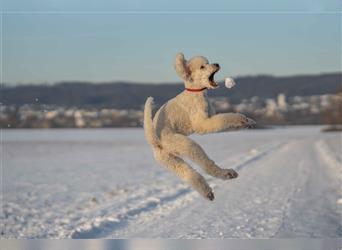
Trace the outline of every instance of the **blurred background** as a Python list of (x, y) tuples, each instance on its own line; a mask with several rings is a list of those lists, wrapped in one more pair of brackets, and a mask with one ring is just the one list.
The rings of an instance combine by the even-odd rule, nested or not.
[[(247, 114), (257, 120), (259, 125), (320, 124), (341, 124), (341, 25), (339, 12), (333, 12), (337, 8), (335, 1), (288, 1), (282, 4), (264, 0), (262, 7), (236, 1), (206, 3), (188, 2), (147, 1), (143, 5), (136, 1), (108, 3), (102, 0), (95, 6), (89, 1), (79, 3), (64, 1), (4, 1), (2, 20), (2, 76), (0, 124), (2, 128), (91, 128), (114, 127), (142, 127), (142, 108), (147, 96), (154, 96), (158, 106), (181, 92), (184, 88), (173, 68), (175, 54), (181, 50), (188, 59), (196, 55), (204, 55), (212, 62), (219, 62), (222, 68), (215, 78), (222, 83), (218, 90), (209, 91), (210, 98), (218, 112), (239, 112)], [(224, 88), (222, 81), (225, 77), (234, 77), (237, 84), (231, 91)]]

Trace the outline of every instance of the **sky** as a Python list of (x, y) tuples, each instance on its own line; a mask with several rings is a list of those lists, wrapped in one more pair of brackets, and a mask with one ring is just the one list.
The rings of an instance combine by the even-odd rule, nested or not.
[(51, 83), (63, 81), (90, 81), (95, 82), (126, 81), (158, 83), (179, 81), (173, 67), (175, 54), (182, 51), (187, 59), (196, 55), (205, 55), (211, 62), (220, 63), (221, 69), (216, 78), (221, 79), (230, 76), (268, 74), (280, 76), (299, 74), (315, 74), (341, 71), (341, 14), (338, 9), (341, 2), (337, 0), (298, 0), (276, 1), (267, 0), (253, 1), (197, 1), (193, 0), (183, 1), (150, 0), (146, 1), (110, 1), (102, 0), (96, 1), (54, 0), (2, 0), (2, 82), (9, 84), (38, 83)]

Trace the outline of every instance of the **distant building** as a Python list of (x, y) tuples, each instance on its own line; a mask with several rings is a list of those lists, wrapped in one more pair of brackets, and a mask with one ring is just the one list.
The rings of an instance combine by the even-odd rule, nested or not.
[(272, 99), (267, 99), (266, 102), (266, 116), (274, 116), (277, 111), (277, 106), (276, 102)]
[(277, 104), (280, 111), (287, 111), (287, 105), (286, 98), (285, 94), (282, 93), (278, 95), (277, 100)]
[(85, 126), (85, 122), (82, 115), (81, 111), (77, 110), (74, 114), (75, 124), (76, 127), (81, 128)]

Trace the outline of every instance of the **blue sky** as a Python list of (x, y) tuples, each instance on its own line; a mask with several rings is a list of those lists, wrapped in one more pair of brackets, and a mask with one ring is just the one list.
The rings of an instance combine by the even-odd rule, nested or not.
[[(101, 0), (95, 5), (88, 1), (40, 0), (5, 0), (2, 5), (3, 15), (3, 81), (8, 83), (55, 82), (66, 80), (106, 81), (173, 82), (179, 80), (173, 69), (174, 56), (179, 51), (184, 52), (185, 56), (204, 55), (211, 61), (220, 63), (222, 69), (217, 78), (229, 76), (262, 74), (285, 75), (330, 72), (340, 71), (341, 41), (341, 17), (337, 10), (337, 1), (285, 1), (281, 4), (266, 0), (258, 1), (259, 5), (253, 5), (240, 1), (211, 1), (202, 2), (191, 0), (180, 6), (180, 1), (144, 1), (144, 5), (137, 1), (107, 1)], [(130, 14), (124, 11), (137, 11)]]

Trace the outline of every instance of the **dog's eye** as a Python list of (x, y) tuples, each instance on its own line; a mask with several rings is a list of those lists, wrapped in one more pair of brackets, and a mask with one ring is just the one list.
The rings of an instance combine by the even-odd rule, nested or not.
[(204, 69), (205, 67), (203, 64), (200, 68), (200, 69)]

